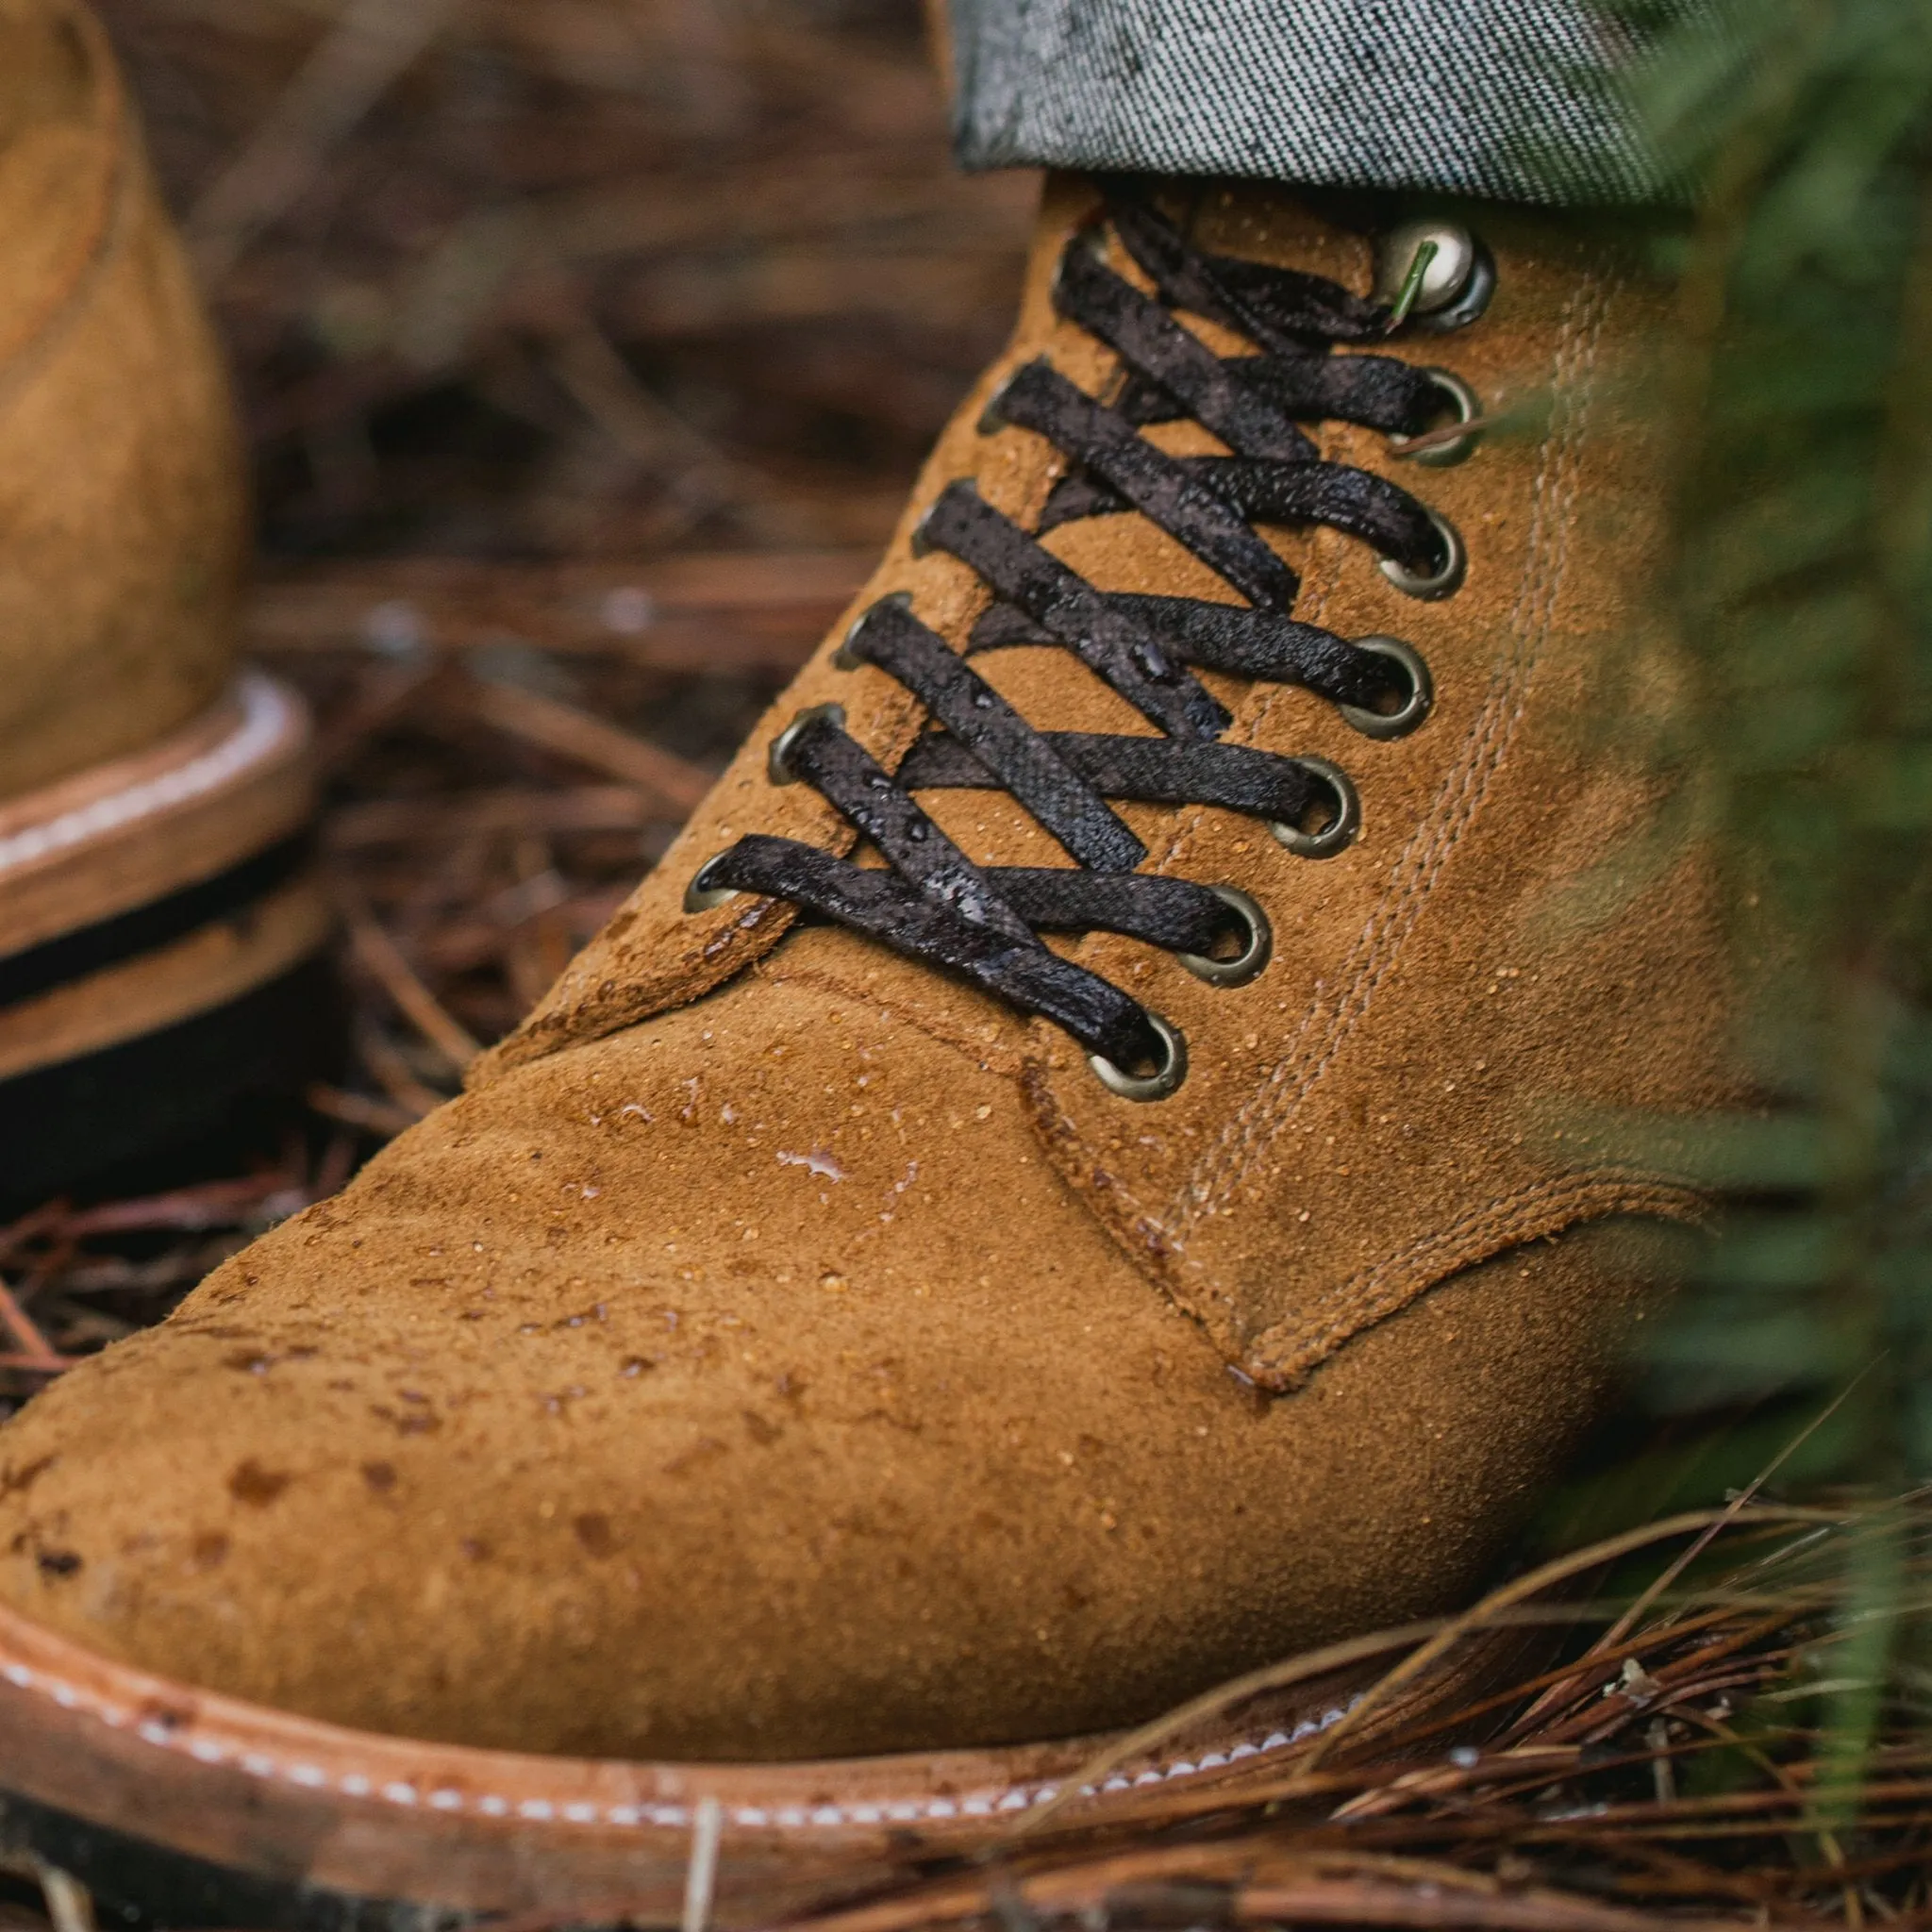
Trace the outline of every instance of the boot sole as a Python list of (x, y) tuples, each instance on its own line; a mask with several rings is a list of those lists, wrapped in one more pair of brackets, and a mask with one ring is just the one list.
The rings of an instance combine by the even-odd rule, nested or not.
[[(1338, 1718), (1376, 1670), (1332, 1675), (1120, 1763), (1092, 1784), (1072, 1784), (1114, 1740), (1104, 1736), (1031, 1745), (811, 1762), (712, 1764), (582, 1759), (463, 1747), (360, 1732), (256, 1706), (131, 1670), (0, 1607), (0, 1848), (59, 1867), (126, 1924), (315, 1932), (458, 1926), (485, 1918), (533, 1914), (576, 1926), (680, 1923), (703, 1817), (715, 1803), (719, 1847), (708, 1920), (721, 1929), (758, 1924), (862, 1891), (916, 1858), (963, 1858), (1010, 1839), (1017, 1824), (1069, 1789), (1066, 1824), (1129, 1824), (1181, 1790), (1227, 1796), (1283, 1770)], [(1471, 1681), (1467, 1663), (1376, 1713), (1377, 1734)]]
[(238, 1093), (274, 1080), (279, 1065), (312, 1058), (313, 1025), (298, 1023), (304, 967), (326, 939), (330, 918), (307, 836), (314, 801), (309, 723), (300, 697), (274, 680), (249, 673), (217, 704), (159, 744), (0, 805), (0, 1195), (21, 1205), (219, 1116)]

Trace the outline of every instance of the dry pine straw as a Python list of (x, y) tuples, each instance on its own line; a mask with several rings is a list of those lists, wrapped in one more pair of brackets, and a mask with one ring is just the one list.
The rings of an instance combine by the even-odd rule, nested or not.
[[(338, 954), (352, 1001), (347, 1058), (330, 1076), (182, 1157), (165, 1183), (43, 1205), (0, 1231), (0, 1409), (75, 1358), (162, 1315), (209, 1267), (269, 1224), (334, 1191), (370, 1152), (452, 1091), (466, 1058), (504, 1031), (658, 854), (712, 774), (860, 579), (925, 444), (1007, 325), (1034, 185), (1020, 175), (964, 181), (946, 167), (941, 107), (910, 0), (103, 0), (236, 368), (254, 455), (265, 555), (250, 648), (309, 692), (320, 717), (329, 798), (321, 841), (342, 916)], [(1912, 1591), (1924, 1589), (1923, 1522), (1823, 1529), (1740, 1514), (1698, 1573), (1624, 1628), (1572, 1607), (1571, 1662), (1452, 1711), (1343, 1739), (1268, 1786), (1152, 1798), (1137, 1824), (1096, 1835), (1062, 1814), (972, 1869), (917, 1870), (819, 1920), (821, 1932), (908, 1932), (922, 1925), (1220, 1927), (1257, 1923), (1594, 1932), (1678, 1924), (1924, 1924), (1932, 1799), (1919, 1691), (1885, 1707), (1860, 1799), (1821, 1794), (1815, 1684), (1834, 1675), (1836, 1575), (1851, 1541), (1908, 1534)], [(81, 1927), (88, 1902), (54, 1875), (43, 1889), (0, 1886), (0, 1925)]]

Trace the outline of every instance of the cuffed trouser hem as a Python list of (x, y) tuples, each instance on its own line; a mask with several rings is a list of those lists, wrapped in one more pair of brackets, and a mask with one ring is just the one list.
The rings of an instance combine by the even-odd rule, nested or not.
[[(1642, 133), (1624, 84), (1645, 57), (1645, 42), (1597, 0), (950, 0), (955, 58), (957, 152), (967, 168), (1033, 165), (1179, 175), (1241, 177), (1359, 189), (1423, 190), (1546, 205), (1631, 204), (1686, 198)], [(1688, 16), (1715, 25), (1720, 0), (1683, 0)]]

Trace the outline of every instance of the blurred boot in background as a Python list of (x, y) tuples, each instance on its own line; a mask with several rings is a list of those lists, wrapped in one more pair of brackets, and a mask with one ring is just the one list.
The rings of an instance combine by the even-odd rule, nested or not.
[(305, 843), (311, 794), (306, 714), (291, 691), (235, 664), (237, 585), (248, 538), (242, 457), (223, 365), (149, 173), (130, 105), (99, 25), (67, 0), (0, 0), (0, 1194), (18, 1203), (215, 1124), (243, 1091), (276, 1083), (304, 1057), (325, 911)]

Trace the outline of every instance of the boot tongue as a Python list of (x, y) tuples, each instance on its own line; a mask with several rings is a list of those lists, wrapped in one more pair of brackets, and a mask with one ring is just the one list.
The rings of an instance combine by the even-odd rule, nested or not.
[[(1043, 548), (1101, 591), (1240, 604), (1239, 593), (1182, 544), (1142, 515), (1132, 511), (1064, 523), (1039, 539)], [(1158, 729), (1063, 645), (1039, 644), (972, 650), (973, 667), (1040, 731), (1154, 737)], [(874, 996), (913, 1011), (947, 1005), (973, 1038), (1017, 1048), (1029, 1023), (1014, 1009), (851, 934), (816, 928), (789, 937), (774, 966), (791, 973), (808, 957), (852, 988), (860, 973)], [(918, 803), (973, 862), (983, 867), (1064, 867), (1074, 860), (1008, 791), (922, 791)], [(1364, 279), (1368, 257), (1361, 243), (1304, 217), (1283, 227), (1279, 200), (1270, 196), (1275, 221), (1264, 230), (1245, 205), (1253, 196), (1232, 192), (1212, 198), (1206, 223), (1214, 251), (1270, 266), (1307, 263), (1309, 239), (1321, 240), (1319, 271)], [(1069, 466), (1041, 437), (1010, 427), (983, 440), (975, 484), (1025, 527), (1036, 527), (1046, 493)], [(1111, 401), (1126, 385), (1123, 365), (1083, 331), (1059, 322), (1042, 346), (1057, 367), (1091, 394)], [(1164, 871), (1169, 846), (1185, 814), (1174, 807), (1111, 800), (1109, 804), (1145, 848), (1141, 870)], [(1227, 455), (1226, 446), (1198, 424), (1183, 419), (1141, 427), (1141, 436), (1174, 457)], [(1223, 356), (1253, 353), (1254, 345), (1208, 317), (1181, 311), (1181, 324)], [(1233, 717), (1250, 689), (1245, 681), (1200, 670), (1193, 673)], [(1105, 258), (1113, 271), (1152, 293), (1155, 284), (1117, 237), (1109, 236)], [(1301, 534), (1275, 528), (1266, 538), (1291, 568), (1300, 570), (1308, 543)], [(992, 627), (941, 623), (920, 598), (919, 613), (957, 645)], [(1048, 934), (1044, 943), (1076, 959), (1087, 943), (1075, 936)], [(1010, 478), (1023, 484), (998, 494)]]
[[(1208, 192), (1193, 208), (1169, 208), (1164, 216), (1185, 226), (1191, 249), (1256, 269), (1291, 268), (1341, 291), (1367, 286), (1370, 252), (1360, 239), (1330, 225), (1274, 191), (1230, 188)], [(1039, 539), (1042, 547), (1100, 591), (1241, 606), (1242, 597), (1179, 541), (1140, 513), (1129, 511), (1064, 523)], [(1158, 728), (1064, 647), (1041, 645), (974, 651), (973, 666), (1041, 731), (1155, 736)], [(971, 858), (982, 865), (1058, 866), (1073, 860), (1010, 794), (988, 792), (923, 792), (921, 805)], [(1083, 331), (1061, 321), (1042, 346), (1056, 367), (1090, 394), (1112, 402), (1128, 385), (1124, 365)], [(989, 496), (1003, 467), (1058, 479), (1069, 466), (1041, 438), (1010, 428), (988, 439), (978, 487)], [(1148, 850), (1142, 869), (1158, 870), (1178, 818), (1174, 808), (1109, 801)], [(1174, 457), (1226, 456), (1228, 447), (1199, 424), (1184, 418), (1140, 427), (1143, 440)], [(1220, 356), (1253, 355), (1256, 345), (1219, 321), (1183, 308), (1175, 312), (1179, 323)], [(1153, 279), (1117, 235), (1108, 234), (1105, 258), (1109, 268), (1148, 294), (1156, 291)], [(1197, 670), (1193, 674), (1233, 716), (1251, 687), (1242, 680)], [(1309, 543), (1302, 533), (1278, 528), (1257, 533), (1298, 573)], [(1036, 479), (1022, 508), (1002, 505), (1027, 527), (1037, 527), (1044, 492)], [(1351, 293), (1340, 295), (1352, 313), (1369, 307)]]
[[(1072, 176), (1049, 181), (1016, 336), (943, 432), (882, 568), (810, 664), (764, 721), (656, 872), (573, 964), (518, 1031), (476, 1064), (471, 1081), (696, 998), (771, 949), (796, 921), (791, 907), (740, 895), (709, 910), (686, 911), (685, 886), (706, 862), (748, 832), (767, 833), (850, 855), (853, 828), (807, 784), (774, 785), (766, 768), (771, 741), (805, 708), (839, 705), (852, 735), (891, 771), (926, 724), (913, 695), (876, 669), (840, 670), (831, 655), (852, 622), (882, 598), (904, 593), (923, 623), (963, 650), (991, 599), (967, 565), (937, 549), (915, 557), (911, 538), (919, 518), (948, 483), (969, 477), (983, 497), (1024, 528), (1033, 529), (1068, 462), (1043, 438), (1019, 426), (982, 431), (984, 406), (1018, 368), (1041, 356), (1088, 394), (1109, 401), (1124, 385), (1123, 365), (1108, 347), (1054, 312), (1052, 283), (1067, 242), (1104, 211), (1094, 189)], [(1135, 511), (1064, 523), (1041, 538), (1042, 546), (1100, 591), (1241, 603), (1225, 582), (1174, 539)], [(1356, 288), (1366, 282), (1366, 248), (1273, 192), (1239, 188), (1210, 194), (1195, 213), (1196, 242), (1222, 255), (1310, 270)], [(1064, 647), (1022, 645), (974, 653), (974, 667), (1041, 732), (1154, 736), (1157, 728)], [(815, 931), (786, 943), (812, 961), (922, 1008), (958, 1008), (968, 1031), (1017, 1041), (1024, 1021), (1008, 1008), (861, 939)], [(1073, 864), (1067, 853), (1012, 796), (999, 790), (922, 791), (919, 804), (975, 865), (1049, 868)], [(1173, 807), (1119, 803), (1113, 807), (1148, 851), (1142, 870), (1162, 870), (1176, 816)], [(1172, 456), (1226, 454), (1224, 444), (1186, 420), (1145, 426), (1141, 434)], [(1182, 312), (1180, 322), (1220, 355), (1251, 353), (1253, 346), (1218, 323)], [(1115, 272), (1151, 293), (1151, 279), (1111, 235), (1106, 259)], [(1232, 713), (1248, 689), (1242, 681), (1202, 672), (1200, 679)], [(1301, 537), (1274, 530), (1268, 539), (1293, 568), (1307, 546)], [(1051, 936), (1046, 943), (1076, 954), (1086, 941)]]

